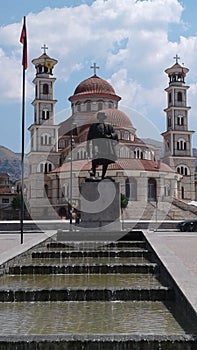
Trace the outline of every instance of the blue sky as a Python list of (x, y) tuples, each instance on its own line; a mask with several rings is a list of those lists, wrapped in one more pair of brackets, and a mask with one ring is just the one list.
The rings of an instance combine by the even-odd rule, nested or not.
[[(160, 139), (160, 135), (165, 129), (165, 114), (163, 110), (166, 106), (166, 94), (164, 90), (167, 86), (168, 80), (164, 70), (174, 64), (173, 57), (178, 53), (181, 58), (180, 63), (184, 63), (190, 70), (186, 81), (191, 87), (188, 92), (188, 104), (192, 107), (189, 113), (189, 128), (197, 131), (197, 71), (196, 67), (197, 55), (197, 24), (196, 20), (197, 2), (189, 0), (148, 0), (144, 1), (126, 0), (75, 0), (71, 1), (59, 0), (37, 0), (33, 1), (21, 0), (8, 0), (1, 6), (0, 19), (0, 63), (2, 68), (0, 83), (0, 118), (1, 122), (0, 137), (0, 144), (19, 153), (21, 149), (21, 46), (19, 42), (23, 16), (25, 15), (27, 22), (29, 66), (26, 75), (26, 130), (33, 121), (33, 109), (31, 102), (34, 96), (34, 88), (32, 82), (35, 73), (31, 60), (41, 54), (41, 46), (45, 43), (49, 47), (48, 54), (59, 61), (54, 70), (54, 74), (57, 79), (54, 88), (54, 96), (58, 101), (56, 105), (56, 121), (60, 122), (70, 115), (70, 104), (67, 98), (73, 94), (75, 88), (80, 82), (93, 74), (90, 67), (95, 61), (99, 66), (98, 75), (112, 84), (117, 94), (122, 97), (119, 107), (128, 114), (137, 130), (139, 136)], [(197, 135), (193, 139), (193, 146), (197, 148)], [(25, 137), (28, 145), (28, 130)]]

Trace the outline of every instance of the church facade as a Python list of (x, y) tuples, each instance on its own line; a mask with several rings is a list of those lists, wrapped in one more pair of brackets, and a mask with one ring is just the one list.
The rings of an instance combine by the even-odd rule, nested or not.
[[(87, 159), (86, 140), (90, 124), (96, 122), (97, 113), (103, 111), (107, 117), (106, 122), (112, 124), (115, 131), (118, 135), (119, 142), (116, 148), (118, 160), (109, 166), (107, 174), (120, 184), (120, 192), (126, 195), (129, 201), (133, 203), (140, 203), (143, 209), (147, 202), (170, 202), (173, 197), (182, 199), (187, 201), (195, 199), (194, 182), (194, 159), (192, 155), (192, 132), (188, 128), (188, 117), (187, 94), (188, 86), (185, 85), (185, 79), (188, 69), (179, 65), (177, 57), (174, 65), (166, 70), (169, 78), (169, 85), (166, 89), (168, 105), (165, 110), (166, 116), (166, 130), (163, 134), (164, 144), (164, 155), (160, 160), (160, 150), (153, 146), (145, 143), (137, 136), (136, 130), (129, 117), (119, 109), (118, 104), (121, 99), (109, 83), (97, 75), (97, 65), (93, 64), (94, 75), (79, 83), (74, 92), (69, 98), (71, 105), (71, 116), (60, 124), (56, 125), (54, 119), (54, 108), (56, 101), (53, 94), (55, 79), (53, 75), (53, 70), (58, 61), (49, 57), (44, 46), (44, 53), (32, 61), (35, 66), (36, 74), (33, 82), (35, 86), (35, 97), (32, 103), (34, 110), (34, 122), (29, 128), (31, 139), (30, 150), (28, 154), (29, 170), (29, 175), (26, 180), (27, 198), (28, 207), (32, 218), (56, 218), (64, 211), (66, 216), (71, 205), (80, 209), (80, 189), (81, 185), (89, 175), (89, 171), (91, 167), (91, 159)], [(98, 166), (97, 173), (101, 175), (101, 170)]]

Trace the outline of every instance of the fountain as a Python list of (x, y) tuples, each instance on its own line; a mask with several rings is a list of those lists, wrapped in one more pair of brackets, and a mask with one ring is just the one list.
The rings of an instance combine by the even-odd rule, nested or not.
[[(196, 315), (181, 294), (150, 247), (141, 232), (131, 231), (118, 241), (70, 241), (59, 242), (56, 235), (4, 265), (4, 270), (0, 278), (0, 350), (47, 350), (52, 349), (77, 350), (81, 349), (94, 350), (124, 350), (128, 349), (143, 350), (194, 350), (197, 346), (196, 330), (197, 326)], [(187, 309), (187, 314), (182, 312)]]

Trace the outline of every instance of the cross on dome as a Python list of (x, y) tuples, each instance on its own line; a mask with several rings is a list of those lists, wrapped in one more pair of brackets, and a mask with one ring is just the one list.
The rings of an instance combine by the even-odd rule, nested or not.
[(93, 66), (89, 67), (92, 69), (94, 69), (94, 75), (96, 75), (96, 70), (100, 68), (100, 67), (95, 64), (97, 63), (94, 63)]
[(46, 54), (46, 50), (48, 50), (48, 48), (46, 44), (45, 44), (40, 48), (44, 50), (44, 52), (42, 53)]
[(176, 61), (176, 65), (177, 64), (179, 59), (181, 58), (176, 54), (176, 55), (177, 56), (173, 57)]

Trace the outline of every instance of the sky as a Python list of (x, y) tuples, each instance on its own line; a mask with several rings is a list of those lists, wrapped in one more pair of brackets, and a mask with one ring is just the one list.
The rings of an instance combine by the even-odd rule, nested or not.
[[(35, 70), (31, 61), (42, 54), (41, 48), (45, 43), (48, 48), (47, 55), (58, 60), (54, 70), (54, 75), (56, 79), (54, 86), (54, 97), (57, 101), (55, 108), (55, 122), (59, 123), (70, 115), (70, 103), (67, 98), (72, 95), (77, 85), (85, 79), (94, 74), (90, 67), (95, 61), (99, 67), (96, 74), (106, 80), (112, 85), (118, 95), (122, 97), (119, 107), (130, 117), (139, 137), (147, 137), (162, 140), (160, 134), (166, 130), (166, 122), (164, 108), (166, 108), (166, 94), (165, 89), (168, 85), (168, 78), (164, 71), (175, 63), (174, 57), (177, 53), (180, 57), (179, 64), (184, 64), (189, 70), (186, 79), (186, 84), (190, 86), (188, 93), (188, 105), (192, 107), (189, 113), (189, 130), (197, 130), (197, 23), (196, 19), (197, 7), (197, 2), (189, 0), (65, 0), (7, 0), (2, 3), (0, 14), (0, 65), (1, 69), (0, 90), (0, 145), (5, 146), (15, 152), (21, 152), (22, 68), (21, 60), (22, 52), (22, 46), (19, 41), (24, 16), (26, 16), (28, 47), (28, 67), (26, 71), (25, 148), (28, 149), (29, 137), (28, 127), (33, 123), (33, 107), (31, 103), (34, 98), (34, 85), (32, 81), (35, 76)], [(197, 131), (193, 137), (193, 147), (197, 147)]]

